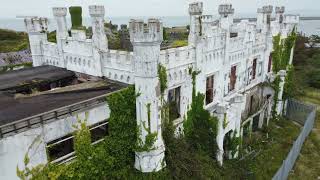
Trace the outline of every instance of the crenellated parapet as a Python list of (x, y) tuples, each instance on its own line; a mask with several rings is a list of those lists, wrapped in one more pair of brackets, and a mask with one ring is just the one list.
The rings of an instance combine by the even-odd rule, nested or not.
[(89, 13), (91, 17), (104, 17), (105, 13), (105, 9), (104, 6), (95, 5), (91, 5), (90, 7), (89, 5)]
[(218, 11), (220, 15), (225, 17), (229, 15), (233, 15), (235, 11), (233, 7), (232, 8), (232, 4), (222, 4), (218, 6), (220, 7), (219, 8)]
[(283, 6), (279, 7), (275, 7), (275, 10), (276, 14), (283, 14), (285, 11), (285, 7)]
[(189, 14), (192, 15), (201, 15), (203, 12), (203, 2), (195, 2), (190, 4), (189, 5)]
[(289, 24), (298, 24), (300, 19), (300, 16), (296, 14), (286, 14), (284, 18), (284, 23)]
[(133, 44), (146, 43), (153, 43), (160, 44), (163, 40), (163, 31), (162, 22), (159, 21), (161, 20), (155, 19), (149, 19), (147, 25), (146, 23), (145, 25), (143, 20), (131, 20), (129, 24), (130, 35), (130, 39)]
[(257, 10), (258, 13), (267, 14), (272, 14), (273, 10), (273, 6), (269, 5), (265, 6), (261, 7), (263, 8), (258, 8), (258, 12)]
[(65, 17), (67, 14), (67, 8), (63, 7), (54, 7), (52, 8), (53, 12), (53, 15), (56, 17)]
[(27, 29), (27, 31), (28, 33), (33, 32), (47, 32), (48, 28), (48, 19), (43, 17), (32, 17), (30, 18), (25, 18), (24, 23), (25, 21), (25, 25)]

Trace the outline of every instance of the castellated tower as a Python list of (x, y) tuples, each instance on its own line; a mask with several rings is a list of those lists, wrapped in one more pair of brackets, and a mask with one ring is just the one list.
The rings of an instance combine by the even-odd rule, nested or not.
[(233, 24), (234, 8), (233, 9), (232, 4), (221, 4), (219, 7), (218, 11), (220, 16), (220, 26), (224, 29), (230, 30), (229, 29), (232, 24)]
[(67, 12), (67, 8), (63, 7), (54, 7), (53, 10), (53, 14), (56, 20), (57, 24), (57, 31), (56, 36), (57, 34), (57, 40), (64, 39), (66, 39), (68, 36), (67, 23), (66, 18)]
[(45, 42), (47, 42), (47, 35), (48, 23), (48, 19), (46, 18), (30, 17), (32, 18), (25, 18), (25, 20), (24, 20), (27, 31), (27, 32), (29, 35), (30, 48), (32, 53), (33, 62), (33, 66), (39, 66), (43, 65), (43, 55), (42, 44)]
[(108, 48), (108, 42), (105, 34), (104, 27), (104, 22), (105, 10), (104, 6), (103, 6), (91, 5), (93, 6), (89, 6), (89, 12), (92, 19), (92, 28), (93, 34), (92, 38), (94, 46), (100, 50), (107, 50)]
[(203, 12), (203, 2), (195, 2), (190, 4), (189, 5), (190, 25), (190, 29), (188, 41), (190, 45), (195, 45), (199, 36), (201, 36), (201, 20), (200, 18)]
[(57, 44), (59, 56), (59, 61), (62, 62), (58, 64), (62, 66), (62, 67), (66, 67), (63, 54), (63, 45), (62, 40), (66, 40), (68, 36), (67, 22), (66, 19), (67, 12), (67, 8), (63, 7), (54, 7), (53, 10), (53, 14), (55, 18), (57, 26), (56, 34)]
[(142, 20), (131, 20), (129, 25), (130, 31), (130, 39), (133, 45), (134, 60), (135, 66), (135, 91), (141, 95), (136, 99), (137, 119), (137, 124), (141, 132), (139, 137), (142, 141), (141, 147), (142, 145), (143, 147), (146, 137), (152, 133), (156, 133), (156, 140), (153, 145), (153, 147), (146, 151), (140, 152), (136, 152), (135, 168), (143, 172), (153, 172), (161, 170), (165, 166), (164, 157), (164, 153), (165, 149), (162, 137), (161, 131), (160, 100), (160, 87), (157, 70), (160, 56), (160, 45), (163, 40), (163, 34), (162, 23), (156, 19), (149, 19), (146, 26)]
[(279, 7), (277, 7), (275, 8), (276, 16), (276, 21), (281, 24), (282, 24), (284, 20), (284, 17), (285, 7), (283, 6)]
[(269, 5), (267, 6), (263, 6), (262, 8), (258, 8), (257, 26), (258, 29), (262, 29), (264, 33), (265, 32), (268, 32), (270, 28), (271, 22), (271, 15), (273, 11), (273, 6)]

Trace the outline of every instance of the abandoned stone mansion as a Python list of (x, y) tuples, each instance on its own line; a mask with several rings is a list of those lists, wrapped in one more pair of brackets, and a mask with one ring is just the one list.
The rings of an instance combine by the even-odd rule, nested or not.
[[(196, 91), (205, 94), (205, 109), (218, 118), (218, 133), (216, 140), (218, 145), (217, 160), (222, 164), (224, 158), (231, 158), (228, 150), (223, 146), (227, 136), (244, 136), (244, 129), (256, 130), (269, 122), (274, 93), (271, 87), (261, 86), (265, 82), (271, 82), (274, 78), (272, 67), (273, 36), (280, 34), (285, 39), (299, 22), (299, 15), (285, 15), (284, 7), (265, 6), (258, 9), (257, 21), (242, 20), (238, 23), (234, 23), (234, 9), (231, 4), (221, 4), (218, 9), (219, 19), (214, 19), (212, 15), (203, 15), (203, 2), (189, 3), (190, 24), (188, 46), (165, 49), (160, 48), (163, 38), (163, 27), (160, 19), (150, 19), (146, 22), (136, 19), (129, 21), (130, 40), (133, 46), (133, 52), (114, 50), (108, 49), (108, 40), (104, 31), (105, 11), (103, 6), (89, 6), (89, 11), (92, 21), (92, 38), (88, 39), (84, 30), (76, 29), (69, 31), (66, 18), (67, 14), (67, 8), (61, 7), (52, 8), (57, 26), (56, 33), (57, 43), (48, 42), (47, 37), (48, 18), (29, 17), (24, 20), (28, 32), (33, 61), (33, 72), (28, 73), (23, 69), (20, 77), (25, 78), (31, 74), (41, 78), (50, 72), (51, 80), (54, 76), (55, 83), (48, 86), (51, 91), (66, 88), (61, 84), (74, 81), (75, 77), (86, 76), (95, 79), (102, 79), (108, 82), (106, 88), (97, 88), (87, 91), (83, 90), (45, 94), (21, 100), (17, 104), (25, 114), (20, 116), (10, 118), (0, 117), (0, 179), (6, 179), (17, 178), (15, 174), (17, 165), (22, 166), (25, 153), (31, 154), (30, 162), (32, 166), (43, 163), (64, 163), (74, 158), (72, 146), (68, 145), (72, 139), (73, 125), (77, 123), (77, 116), (83, 118), (88, 111), (88, 123), (97, 142), (101, 139), (101, 134), (106, 134), (110, 111), (104, 99), (106, 94), (114, 92), (133, 84), (137, 93), (141, 94), (136, 100), (137, 123), (139, 127), (150, 119), (149, 127), (151, 132), (158, 132), (154, 150), (147, 152), (137, 152), (135, 166), (139, 170), (143, 172), (149, 172), (161, 170), (164, 165), (163, 161), (165, 148), (161, 133), (160, 96), (158, 72), (159, 64), (166, 68), (168, 80), (168, 86), (164, 93), (165, 101), (174, 102), (175, 106), (171, 107), (176, 115), (174, 122), (177, 134), (183, 133), (183, 122), (192, 100), (192, 78), (189, 73), (190, 68), (200, 72), (196, 77)], [(282, 94), (286, 72), (281, 70), (279, 73), (281, 80), (278, 96), (277, 113), (281, 114), (284, 104), (282, 100)], [(142, 128), (141, 138), (144, 140), (148, 132)], [(0, 111), (1, 116), (5, 116), (7, 107)], [(24, 110), (23, 106), (35, 106)], [(3, 102), (10, 102), (7, 96)], [(13, 77), (9, 72), (6, 78)], [(292, 62), (293, 49), (290, 56)], [(35, 142), (36, 137), (39, 141)]]

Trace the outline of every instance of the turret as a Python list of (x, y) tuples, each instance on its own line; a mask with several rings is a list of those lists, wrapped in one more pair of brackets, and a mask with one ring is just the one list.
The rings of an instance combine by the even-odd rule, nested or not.
[(92, 38), (94, 46), (99, 49), (102, 50), (107, 50), (108, 48), (108, 43), (104, 29), (104, 22), (105, 10), (104, 6), (103, 6), (91, 5), (93, 6), (89, 6), (89, 11), (92, 21), (92, 30), (93, 34)]
[(45, 42), (47, 42), (47, 34), (48, 24), (48, 20), (47, 18), (29, 17), (24, 20), (27, 31), (27, 32), (29, 35), (29, 40), (31, 52), (32, 52), (33, 66), (39, 66), (43, 65), (43, 59), (42, 54), (43, 56), (42, 48), (42, 44)]
[(273, 6), (269, 5), (270, 6), (263, 6), (262, 8), (258, 8), (258, 9), (257, 13), (258, 11), (257, 23), (257, 27), (258, 29), (262, 29), (265, 32), (269, 30), (270, 29), (271, 19), (271, 15), (273, 11)]
[(276, 17), (276, 21), (281, 24), (282, 24), (284, 20), (284, 16), (283, 16), (285, 11), (285, 7), (283, 6), (279, 7), (275, 7)]
[(57, 40), (60, 39), (66, 39), (68, 36), (67, 23), (66, 18), (67, 12), (67, 8), (63, 7), (54, 7), (53, 10), (53, 14), (56, 20), (57, 24), (57, 31), (56, 36), (57, 34)]
[(203, 2), (196, 2), (189, 4), (190, 25), (190, 29), (189, 36), (188, 40), (190, 45), (195, 45), (197, 40), (200, 35), (201, 37), (201, 16), (203, 12)]
[(233, 24), (234, 8), (233, 9), (232, 4), (221, 4), (219, 7), (218, 11), (220, 15), (220, 26), (225, 29), (229, 29), (232, 24)]
[(146, 137), (152, 133), (156, 133), (156, 139), (152, 146), (149, 150), (145, 150), (141, 152), (136, 152), (135, 161), (135, 168), (143, 172), (152, 172), (161, 170), (165, 166), (164, 155), (165, 147), (162, 139), (161, 128), (161, 114), (159, 109), (160, 103), (160, 88), (157, 70), (159, 62), (160, 52), (160, 45), (163, 39), (163, 34), (162, 23), (156, 19), (149, 19), (146, 26), (142, 20), (131, 20), (129, 25), (130, 33), (130, 37), (133, 47), (133, 55), (135, 66), (135, 91), (141, 95), (136, 100), (137, 118), (137, 124), (140, 130), (139, 137), (142, 141), (140, 146), (144, 146)]
[(63, 51), (63, 45), (62, 41), (67, 39), (68, 35), (67, 23), (66, 18), (67, 12), (67, 8), (63, 7), (54, 7), (53, 10), (53, 14), (55, 18), (57, 26), (56, 32), (57, 46), (58, 46), (59, 60), (62, 63), (59, 63), (60, 67), (66, 67), (66, 61), (64, 60)]

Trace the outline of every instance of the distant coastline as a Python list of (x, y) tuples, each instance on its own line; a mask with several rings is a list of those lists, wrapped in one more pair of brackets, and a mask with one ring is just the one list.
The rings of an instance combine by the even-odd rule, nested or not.
[[(312, 35), (313, 34), (320, 35), (320, 17), (304, 17), (306, 18), (301, 18), (300, 25), (299, 23), (298, 31), (303, 33), (308, 36)], [(18, 31), (25, 31), (25, 29), (23, 19), (5, 18), (0, 19), (0, 28), (3, 29), (10, 29)], [(185, 26), (189, 24), (189, 17), (185, 16), (168, 16), (166, 17), (156, 17), (161, 19), (164, 24), (164, 26), (170, 27), (179, 26)], [(106, 17), (106, 21), (110, 21), (111, 20), (113, 24), (118, 24), (119, 26), (122, 24), (128, 24), (131, 18), (132, 19), (147, 19), (147, 17)], [(56, 25), (55, 24), (55, 20), (53, 19), (49, 19), (49, 30), (51, 31), (55, 30)], [(83, 19), (83, 23), (86, 27), (91, 25), (91, 19), (87, 17)], [(68, 20), (68, 24), (70, 27), (71, 23), (69, 17)]]

